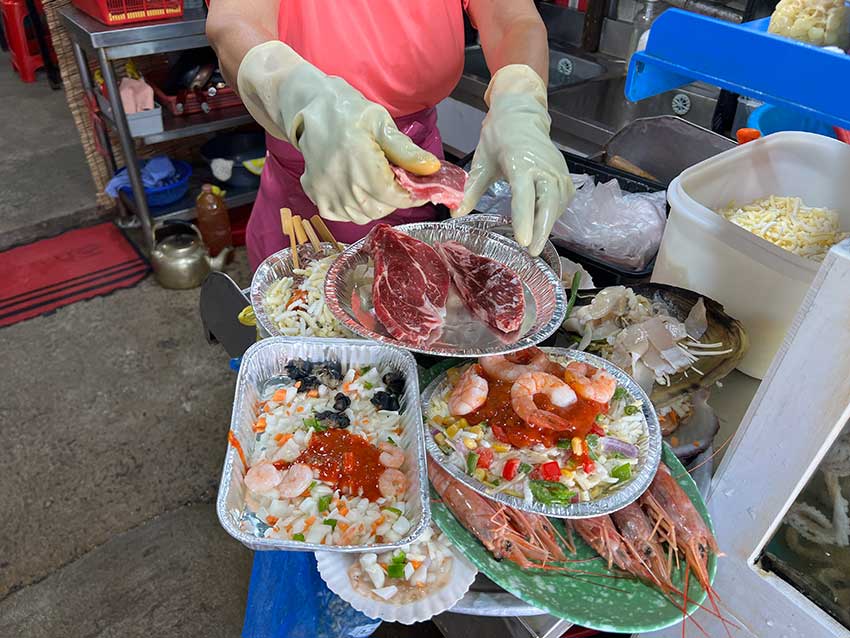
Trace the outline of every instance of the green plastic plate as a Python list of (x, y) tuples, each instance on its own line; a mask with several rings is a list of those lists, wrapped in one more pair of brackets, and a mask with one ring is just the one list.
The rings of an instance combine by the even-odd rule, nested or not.
[[(637, 633), (661, 629), (683, 621), (683, 612), (657, 590), (636, 580), (615, 578), (602, 559), (574, 564), (576, 569), (601, 574), (572, 576), (562, 573), (524, 570), (509, 560), (497, 561), (470, 532), (465, 529), (442, 503), (432, 488), (432, 518), (455, 545), (478, 569), (499, 586), (532, 606), (587, 628), (620, 633)], [(703, 500), (695, 484), (665, 443), (662, 460), (670, 469), (710, 527), (714, 529)], [(689, 615), (707, 596), (691, 573), (689, 581)], [(577, 554), (567, 558), (590, 558), (598, 555), (576, 536)], [(680, 562), (677, 571), (674, 564), (673, 584), (681, 590), (684, 580), (684, 563)], [(709, 561), (709, 574), (713, 584), (717, 566), (716, 556), (712, 555)], [(562, 522), (553, 518), (552, 523), (562, 530)]]

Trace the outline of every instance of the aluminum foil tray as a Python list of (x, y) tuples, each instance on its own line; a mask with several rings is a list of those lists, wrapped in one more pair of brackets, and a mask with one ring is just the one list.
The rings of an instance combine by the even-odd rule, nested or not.
[[(459, 224), (492, 231), (514, 240), (513, 231), (511, 227), (511, 217), (495, 213), (472, 213), (462, 217), (451, 219), (445, 223)], [(560, 280), (562, 276), (562, 266), (559, 255), (553, 243), (547, 240), (542, 252), (539, 257), (553, 270)]]
[(403, 432), (398, 443), (405, 449), (408, 481), (406, 516), (411, 520), (410, 533), (398, 542), (367, 545), (333, 546), (264, 537), (262, 533), (267, 526), (249, 513), (245, 506), (244, 468), (235, 448), (228, 444), (217, 501), (217, 514), (222, 525), (229, 534), (252, 550), (333, 551), (350, 552), (383, 551), (404, 546), (416, 540), (430, 524), (430, 505), (416, 361), (408, 352), (390, 346), (360, 340), (272, 337), (258, 342), (249, 348), (243, 357), (237, 380), (230, 428), (250, 462), (256, 437), (251, 427), (256, 419), (259, 400), (265, 384), (285, 374), (285, 365), (290, 359), (299, 358), (315, 361), (338, 360), (343, 369), (368, 365), (397, 371), (405, 377), (405, 392), (400, 402)]
[[(250, 291), (250, 301), (256, 318), (260, 336), (264, 338), (270, 336), (282, 336), (280, 330), (266, 311), (263, 303), (269, 286), (279, 279), (293, 275), (293, 267), (290, 248), (286, 248), (273, 254), (264, 260), (257, 269), (252, 279)], [(299, 258), (302, 264), (307, 260), (324, 257), (335, 252), (336, 248), (333, 244), (325, 242), (320, 244), (321, 252), (317, 253), (310, 244), (304, 244), (298, 247)]]
[(490, 328), (468, 310), (454, 288), (450, 287), (443, 332), (439, 339), (430, 345), (413, 345), (399, 341), (388, 335), (372, 314), (371, 277), (358, 277), (357, 272), (369, 263), (369, 255), (364, 251), (365, 241), (361, 240), (349, 246), (329, 269), (325, 284), (325, 296), (328, 307), (346, 328), (362, 337), (424, 354), (451, 357), (468, 357), (509, 353), (538, 344), (556, 331), (563, 321), (566, 311), (566, 295), (560, 278), (541, 260), (532, 258), (512, 240), (495, 233), (466, 225), (425, 222), (398, 226), (398, 230), (429, 244), (447, 241), (457, 241), (476, 253), (504, 264), (516, 272), (525, 288), (526, 315), (517, 337), (510, 338)]
[[(620, 487), (616, 487), (599, 499), (567, 505), (546, 505), (501, 493), (494, 495), (488, 492), (486, 486), (449, 461), (447, 457), (436, 444), (427, 421), (425, 429), (426, 445), (429, 454), (435, 461), (455, 478), (484, 496), (520, 510), (558, 518), (587, 518), (609, 514), (622, 508), (636, 500), (648, 487), (656, 473), (661, 459), (662, 441), (660, 426), (653, 405), (645, 393), (635, 381), (622, 370), (604, 359), (588, 353), (560, 348), (542, 348), (550, 354), (588, 363), (594, 367), (606, 369), (627, 392), (633, 400), (641, 400), (646, 427), (644, 435), (637, 444), (639, 451), (637, 472), (632, 479)], [(422, 410), (427, 420), (431, 398), (442, 393), (448, 388), (447, 373), (445, 372), (430, 383), (422, 395)]]

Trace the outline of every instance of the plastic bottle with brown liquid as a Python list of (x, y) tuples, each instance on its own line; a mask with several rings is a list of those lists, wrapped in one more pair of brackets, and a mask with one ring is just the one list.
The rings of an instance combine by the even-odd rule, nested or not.
[(224, 249), (233, 245), (228, 209), (223, 199), (222, 192), (219, 188), (209, 184), (203, 184), (201, 192), (196, 199), (197, 221), (201, 234), (211, 256), (215, 257)]

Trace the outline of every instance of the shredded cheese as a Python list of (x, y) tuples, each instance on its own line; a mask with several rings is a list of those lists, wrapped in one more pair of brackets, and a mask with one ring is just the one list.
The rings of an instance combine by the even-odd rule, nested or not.
[(850, 233), (840, 231), (838, 212), (829, 209), (805, 206), (800, 198), (790, 197), (770, 196), (739, 207), (733, 201), (727, 208), (716, 211), (724, 218), (758, 236), (788, 251), (803, 257), (817, 261), (822, 261), (831, 247), (849, 236)]

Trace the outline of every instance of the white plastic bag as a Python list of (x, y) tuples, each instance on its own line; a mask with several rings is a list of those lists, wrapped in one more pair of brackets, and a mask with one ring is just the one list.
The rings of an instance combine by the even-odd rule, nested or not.
[(623, 193), (615, 179), (603, 184), (595, 184), (592, 177), (585, 175), (577, 175), (572, 177), (577, 188), (576, 195), (565, 212), (554, 225), (552, 235), (558, 242), (582, 253), (597, 257), (601, 260), (635, 270), (643, 269), (655, 256), (659, 248), (666, 220), (666, 192), (648, 193)]

